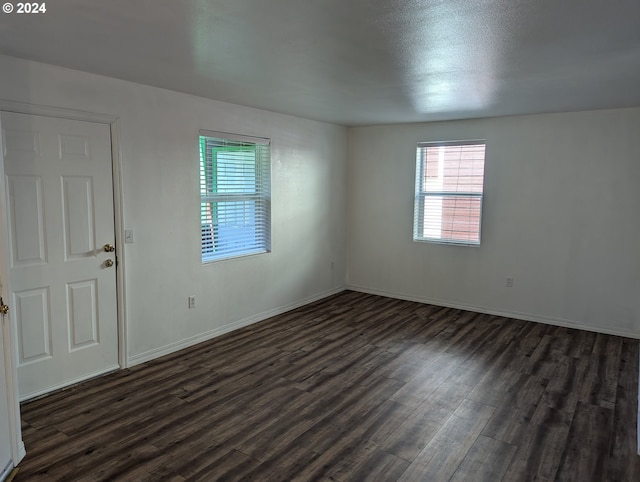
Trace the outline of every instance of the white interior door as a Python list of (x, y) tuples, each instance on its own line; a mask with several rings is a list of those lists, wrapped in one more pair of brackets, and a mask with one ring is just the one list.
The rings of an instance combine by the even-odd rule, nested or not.
[(113, 189), (110, 126), (103, 124), (13, 113), (2, 113), (6, 198), (8, 203), (10, 268), (9, 283), (17, 327), (19, 399), (24, 400), (118, 368), (117, 312), (115, 252), (105, 252), (104, 244), (114, 244)]

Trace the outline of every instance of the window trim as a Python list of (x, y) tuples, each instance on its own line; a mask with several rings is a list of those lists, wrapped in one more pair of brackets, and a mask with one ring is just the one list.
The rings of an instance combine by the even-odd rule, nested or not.
[[(200, 214), (199, 218), (200, 228), (200, 260), (202, 265), (225, 261), (238, 258), (263, 254), (271, 252), (271, 139), (269, 138), (251, 136), (219, 131), (215, 131), (200, 129), (198, 139), (199, 165), (198, 169), (200, 194), (199, 198)], [(258, 166), (259, 160), (256, 156), (256, 183), (261, 182), (265, 176), (268, 181), (260, 186), (265, 193), (234, 193), (202, 194), (202, 154), (200, 145), (201, 137), (217, 139), (227, 141), (253, 144), (257, 153), (257, 146), (266, 146), (269, 150), (268, 159), (264, 161), (267, 166)], [(241, 202), (243, 201), (263, 201), (266, 205), (264, 215), (266, 231), (264, 241), (264, 247), (219, 255), (205, 254), (204, 249), (202, 230), (203, 223), (202, 216), (202, 204), (216, 202)]]
[[(416, 171), (414, 197), (413, 242), (472, 247), (480, 247), (482, 238), (482, 217), (484, 194), (484, 168), (486, 161), (486, 139), (466, 139), (464, 140), (432, 141), (424, 141), (416, 143)], [(481, 144), (485, 146), (485, 154), (483, 160), (483, 183), (482, 192), (461, 191), (426, 191), (422, 189), (426, 168), (426, 152), (424, 160), (419, 154), (420, 148), (477, 145)], [(430, 196), (434, 196), (460, 198), (478, 198), (480, 201), (480, 207), (478, 225), (478, 241), (461, 240), (426, 237), (419, 233), (424, 231), (424, 219), (425, 215), (424, 200)]]

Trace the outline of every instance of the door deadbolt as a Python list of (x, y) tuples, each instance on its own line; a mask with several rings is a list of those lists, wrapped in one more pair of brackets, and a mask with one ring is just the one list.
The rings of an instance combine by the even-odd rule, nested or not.
[(103, 250), (106, 252), (113, 252), (115, 251), (115, 247), (113, 245), (108, 243), (103, 246)]
[(108, 268), (108, 267), (112, 267), (114, 263), (113, 260), (109, 259), (108, 259), (104, 261), (104, 266)]

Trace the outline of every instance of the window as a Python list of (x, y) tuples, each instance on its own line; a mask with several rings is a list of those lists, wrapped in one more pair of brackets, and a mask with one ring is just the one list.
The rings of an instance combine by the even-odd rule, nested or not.
[(204, 131), (201, 131), (199, 139), (200, 151), (200, 188), (201, 200), (200, 204), (202, 263), (239, 256), (266, 252), (270, 252), (270, 141), (265, 139)]
[(425, 241), (454, 244), (473, 245), (480, 245), (481, 212), (483, 192), (485, 149), (485, 141), (475, 140), (471, 141), (433, 142), (418, 143), (416, 155), (416, 180), (413, 241)]

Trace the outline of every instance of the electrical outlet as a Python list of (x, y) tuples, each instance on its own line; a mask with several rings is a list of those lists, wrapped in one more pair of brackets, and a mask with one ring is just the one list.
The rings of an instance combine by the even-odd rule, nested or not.
[(188, 299), (188, 309), (195, 308), (196, 304), (196, 297), (194, 296), (189, 296)]
[(513, 287), (513, 283), (514, 281), (513, 277), (507, 277), (506, 280), (506, 287), (511, 288)]

